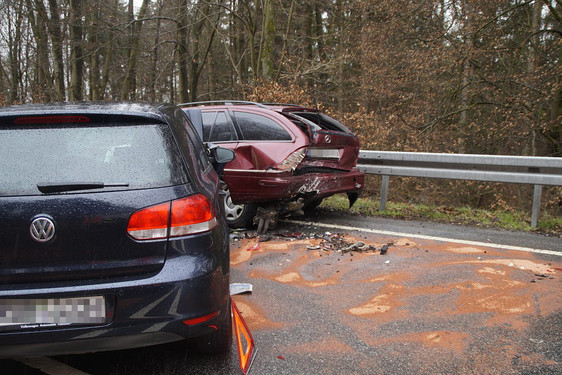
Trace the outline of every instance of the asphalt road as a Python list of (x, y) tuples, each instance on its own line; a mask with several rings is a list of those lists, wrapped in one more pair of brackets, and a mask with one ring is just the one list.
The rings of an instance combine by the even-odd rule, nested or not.
[[(233, 297), (251, 329), (258, 350), (250, 374), (562, 374), (562, 271), (562, 238), (443, 225), (336, 215), (321, 215), (309, 219), (318, 225), (281, 223), (271, 240), (261, 242), (250, 233), (238, 233), (232, 243), (232, 281), (253, 283), (253, 293)], [(235, 374), (239, 373), (237, 356), (234, 346), (230, 354), (219, 358), (202, 356), (185, 349), (181, 343), (133, 350), (49, 358), (0, 361), (0, 374)], [(492, 247), (496, 244), (513, 246), (521, 250)], [(532, 249), (548, 250), (552, 253), (535, 253)], [(388, 247), (386, 254), (380, 255), (384, 244)], [(329, 228), (327, 221), (340, 227)], [(467, 239), (481, 244), (466, 244)]]
[(332, 224), (350, 226), (357, 228), (399, 232), (432, 236), (454, 239), (475, 241), (533, 248), (545, 249), (562, 252), (562, 233), (555, 235), (550, 235), (492, 229), (469, 226), (455, 225), (421, 221), (412, 221), (389, 219), (377, 217), (367, 217), (356, 215), (336, 213), (323, 209), (317, 209), (314, 215), (299, 219), (299, 221), (309, 221), (317, 223)]

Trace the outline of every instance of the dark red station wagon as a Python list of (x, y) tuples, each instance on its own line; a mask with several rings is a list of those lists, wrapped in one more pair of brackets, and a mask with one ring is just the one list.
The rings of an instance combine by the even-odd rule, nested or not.
[(318, 206), (323, 198), (339, 193), (348, 193), (351, 205), (355, 202), (364, 184), (364, 175), (356, 167), (359, 150), (359, 140), (351, 130), (340, 122), (315, 109), (289, 104), (267, 104), (248, 102), (231, 101), (227, 102), (208, 102), (186, 103), (180, 105), (195, 125), (200, 127), (204, 141), (234, 150), (236, 158), (225, 166), (223, 178), (226, 184), (225, 208), (228, 222), (231, 227), (242, 227), (256, 223), (260, 232), (275, 224), (279, 216), (301, 213), (303, 209), (312, 209)]

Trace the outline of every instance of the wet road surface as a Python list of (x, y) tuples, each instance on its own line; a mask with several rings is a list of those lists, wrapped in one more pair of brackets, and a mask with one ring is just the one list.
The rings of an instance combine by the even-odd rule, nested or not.
[[(275, 233), (279, 234), (264, 242), (245, 233), (233, 236), (231, 253), (232, 281), (253, 283), (253, 293), (233, 297), (251, 330), (258, 349), (250, 374), (562, 374), (562, 258), (558, 255), (549, 255), (409, 237), (391, 236), (359, 231), (346, 231), (284, 223)], [(88, 374), (239, 374), (238, 361), (234, 347), (229, 355), (222, 357), (204, 357), (186, 350), (182, 345), (172, 344), (163, 346), (115, 352), (56, 357), (56, 361)], [(45, 373), (14, 360), (0, 361), (0, 373)], [(385, 245), (389, 248), (383, 256), (380, 250)], [(348, 251), (349, 245), (364, 243)]]

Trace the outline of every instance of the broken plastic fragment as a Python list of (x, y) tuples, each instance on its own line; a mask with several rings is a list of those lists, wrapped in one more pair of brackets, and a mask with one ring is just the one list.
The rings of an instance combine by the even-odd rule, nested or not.
[(257, 242), (256, 244), (247, 249), (247, 251), (255, 251), (259, 250), (261, 246), (260, 243), (261, 242)]
[(252, 293), (253, 291), (253, 285), (249, 283), (231, 283), (230, 286), (230, 295), (236, 295), (246, 293)]
[(281, 234), (281, 236), (286, 237), (297, 238), (302, 236), (304, 234), (302, 233), (298, 232), (296, 233), (285, 233)]

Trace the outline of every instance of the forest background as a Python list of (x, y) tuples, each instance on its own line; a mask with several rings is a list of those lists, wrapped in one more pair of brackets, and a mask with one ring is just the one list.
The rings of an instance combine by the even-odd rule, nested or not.
[[(255, 0), (0, 0), (0, 105), (24, 103), (94, 100), (126, 100), (175, 103), (224, 99), (295, 103), (321, 108), (344, 122), (359, 135), (363, 149), (403, 151), (551, 156), (562, 157), (562, 0)], [(532, 186), (422, 179), (392, 178), (391, 200), (440, 205), (465, 205), (506, 210), (527, 209), (531, 205)], [(562, 188), (545, 188), (542, 207), (558, 216), (562, 211)], [(365, 193), (377, 195), (378, 179), (372, 178)]]

